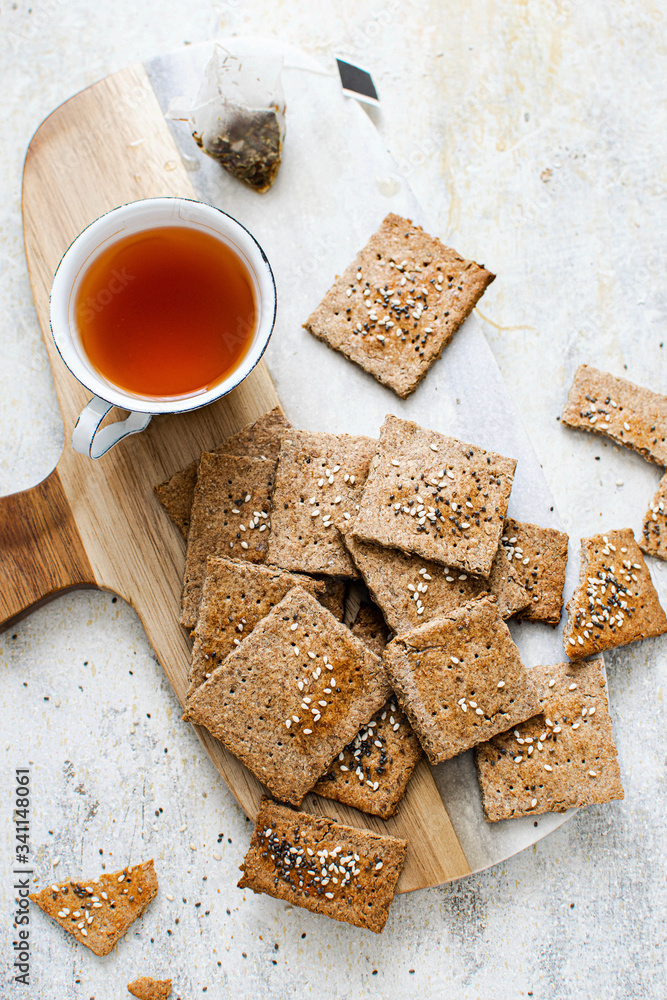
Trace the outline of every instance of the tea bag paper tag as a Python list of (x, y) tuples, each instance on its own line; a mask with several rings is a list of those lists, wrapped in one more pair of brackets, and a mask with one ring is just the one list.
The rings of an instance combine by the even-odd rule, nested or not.
[(354, 98), (364, 103), (374, 106), (379, 106), (380, 101), (370, 72), (337, 56), (336, 61), (343, 91), (346, 96)]

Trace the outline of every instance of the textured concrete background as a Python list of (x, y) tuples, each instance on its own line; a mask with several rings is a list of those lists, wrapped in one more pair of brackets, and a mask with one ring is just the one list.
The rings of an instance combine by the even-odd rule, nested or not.
[[(556, 420), (576, 364), (585, 360), (666, 392), (666, 210), (665, 7), (646, 2), (560, 2), (367, 0), (316, 5), (303, 0), (237, 0), (225, 3), (47, 0), (33, 4), (3, 0), (0, 4), (0, 67), (5, 125), (0, 153), (0, 491), (9, 493), (35, 484), (54, 467), (63, 444), (62, 426), (26, 274), (20, 219), (21, 170), (25, 147), (43, 117), (75, 91), (128, 63), (234, 30), (273, 32), (315, 53), (342, 51), (371, 67), (384, 102), (377, 123), (441, 236), (465, 252), (473, 247), (499, 276), (480, 304), (486, 334), (532, 437), (568, 529), (574, 534), (639, 524), (660, 470), (598, 439), (564, 431)], [(535, 998), (666, 998), (666, 945), (664, 688), (667, 672), (665, 639), (650, 641), (607, 656), (612, 712), (626, 794), (624, 802), (589, 808), (533, 849), (462, 883), (399, 897), (381, 938), (236, 889), (237, 869), (247, 846), (249, 826), (187, 725), (132, 610), (107, 594), (83, 592), (64, 596), (0, 637), (2, 794), (0, 798), (0, 845), (10, 843), (12, 770), (31, 761), (34, 791), (32, 844), (40, 883), (74, 870), (92, 873), (152, 855), (159, 867), (162, 893), (110, 958), (98, 960), (36, 914), (31, 925), (33, 986), (25, 991), (11, 985), (12, 858), (6, 848), (0, 868), (0, 997), (40, 1000), (102, 1000), (126, 994), (124, 984), (139, 974), (173, 975), (176, 996), (193, 997), (443, 997), (457, 1000)], [(667, 591), (667, 568), (652, 560), (651, 570), (663, 596)]]

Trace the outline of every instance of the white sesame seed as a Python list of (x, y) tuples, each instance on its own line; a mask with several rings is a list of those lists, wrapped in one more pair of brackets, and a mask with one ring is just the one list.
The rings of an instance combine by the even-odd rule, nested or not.
[(308, 728), (303, 729), (303, 731), (304, 734), (311, 734), (312, 732), (312, 730)]
[(589, 770), (588, 773), (589, 776), (593, 777), (597, 776), (597, 772), (593, 770)]
[(499, 689), (504, 687), (505, 686), (505, 682), (501, 680), (501, 681), (498, 682), (497, 687)]
[(537, 799), (535, 798), (534, 797), (531, 801), (531, 807), (534, 808), (537, 804)]

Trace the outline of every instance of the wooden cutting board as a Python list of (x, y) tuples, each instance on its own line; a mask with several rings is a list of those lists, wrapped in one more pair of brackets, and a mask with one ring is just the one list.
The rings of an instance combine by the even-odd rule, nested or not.
[[(5, 628), (39, 604), (71, 588), (89, 586), (113, 591), (133, 606), (182, 705), (186, 694), (190, 640), (178, 623), (185, 543), (154, 497), (152, 487), (279, 402), (264, 363), (230, 396), (191, 414), (155, 417), (146, 432), (128, 438), (97, 463), (73, 451), (69, 443), (73, 427), (90, 394), (69, 374), (56, 351), (49, 331), (48, 298), (53, 275), (64, 251), (82, 229), (105, 211), (129, 201), (152, 196), (195, 196), (143, 65), (138, 64), (104, 79), (59, 107), (38, 129), (27, 152), (22, 190), (26, 254), (36, 308), (50, 360), (65, 427), (65, 448), (55, 470), (37, 487), (0, 499), (0, 628)], [(471, 872), (427, 765), (419, 765), (396, 817), (385, 822), (312, 795), (303, 807), (350, 823), (407, 838), (410, 846), (399, 892), (436, 885)], [(253, 818), (263, 790), (257, 780), (204, 729), (197, 729), (200, 739), (245, 812)]]

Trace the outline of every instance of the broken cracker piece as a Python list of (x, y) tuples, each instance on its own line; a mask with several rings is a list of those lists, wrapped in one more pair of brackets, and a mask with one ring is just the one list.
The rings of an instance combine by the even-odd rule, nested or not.
[(170, 997), (172, 986), (172, 980), (158, 980), (148, 977), (140, 977), (127, 985), (128, 992), (140, 1000), (166, 1000)]
[(570, 808), (624, 798), (605, 687), (604, 664), (601, 658), (578, 664), (562, 663), (552, 666), (538, 666), (529, 671), (540, 701), (540, 713), (511, 730), (475, 747), (475, 758), (485, 818), (488, 822), (549, 812), (563, 812)]
[(407, 850), (407, 841), (342, 825), (330, 819), (300, 812), (264, 799), (258, 814), (249, 850), (241, 867), (243, 874), (238, 884), (239, 888), (247, 888), (350, 924), (379, 933), (383, 930)]
[[(229, 437), (210, 452), (245, 457), (261, 458), (276, 462), (281, 438), (293, 428), (278, 406), (255, 421)], [(183, 535), (187, 539), (190, 523), (192, 506), (197, 478), (199, 463), (198, 459), (153, 488), (158, 498)]]
[(608, 436), (617, 443), (631, 448), (648, 460), (662, 466), (667, 466), (667, 397), (587, 365), (581, 365), (576, 371), (561, 418), (563, 423), (571, 427)]
[(361, 510), (351, 530), (354, 538), (394, 548), (479, 576), (488, 577), (499, 545), (516, 465), (516, 461), (421, 427), (417, 424), (388, 415), (382, 427), (377, 454), (373, 459), (361, 502)]
[(187, 700), (185, 718), (208, 729), (264, 783), (274, 796), (297, 805), (333, 760), (386, 700), (391, 691), (379, 659), (302, 588), (294, 588), (258, 623), (250, 634)]
[(356, 515), (371, 460), (378, 442), (366, 437), (297, 431), (292, 434), (289, 441), (283, 441), (279, 455), (273, 501), (272, 531), (269, 541), (269, 562), (288, 570), (337, 576), (354, 577), (359, 575), (343, 544), (335, 525)]
[(421, 747), (406, 716), (399, 707), (396, 699), (392, 697), (386, 703), (360, 731), (338, 756), (312, 789), (315, 793), (385, 819), (395, 814), (399, 802), (404, 795), (411, 776), (422, 755)]
[(292, 574), (267, 566), (232, 561), (224, 558), (208, 558), (197, 623), (193, 634), (194, 642), (192, 662), (189, 678), (190, 684), (188, 695), (203, 683), (224, 658), (248, 636), (252, 630), (287, 593), (298, 585), (318, 599), (324, 594), (324, 585), (301, 574)]
[(580, 583), (567, 605), (568, 619), (563, 634), (564, 651), (571, 659), (576, 660), (641, 639), (657, 636), (667, 632), (667, 618), (661, 606), (646, 563), (630, 529), (623, 529), (581, 539), (581, 556)]
[(528, 718), (539, 710), (535, 690), (493, 598), (484, 597), (469, 603), (445, 616), (431, 621), (398, 635), (387, 647), (383, 662), (395, 693), (431, 763), (436, 764), (452, 757)]
[(466, 318), (495, 276), (482, 266), (464, 258), (408, 220), (391, 213), (384, 220), (379, 229), (334, 284), (303, 326), (314, 336), (340, 352), (404, 398), (413, 392)]
[(77, 881), (70, 879), (64, 882), (55, 883), (37, 893), (31, 893), (30, 898), (50, 917), (79, 942), (101, 957), (109, 954), (119, 940), (157, 894), (158, 884), (152, 859), (113, 873), (104, 873), (96, 878)]
[(520, 614), (520, 618), (531, 621), (542, 621), (556, 626), (561, 619), (568, 551), (568, 535), (555, 529), (545, 528), (526, 522), (521, 522), (507, 518), (501, 540), (503, 550), (528, 595), (529, 603)]
[(201, 458), (188, 540), (183, 588), (181, 624), (191, 629), (196, 625), (207, 558), (211, 556), (223, 556), (229, 559), (263, 563), (267, 562), (268, 540), (271, 523), (271, 494), (275, 473), (275, 463), (259, 459), (204, 453)]
[(642, 537), (639, 542), (639, 546), (645, 553), (667, 561), (667, 475), (661, 479), (657, 492), (652, 500), (644, 520)]

